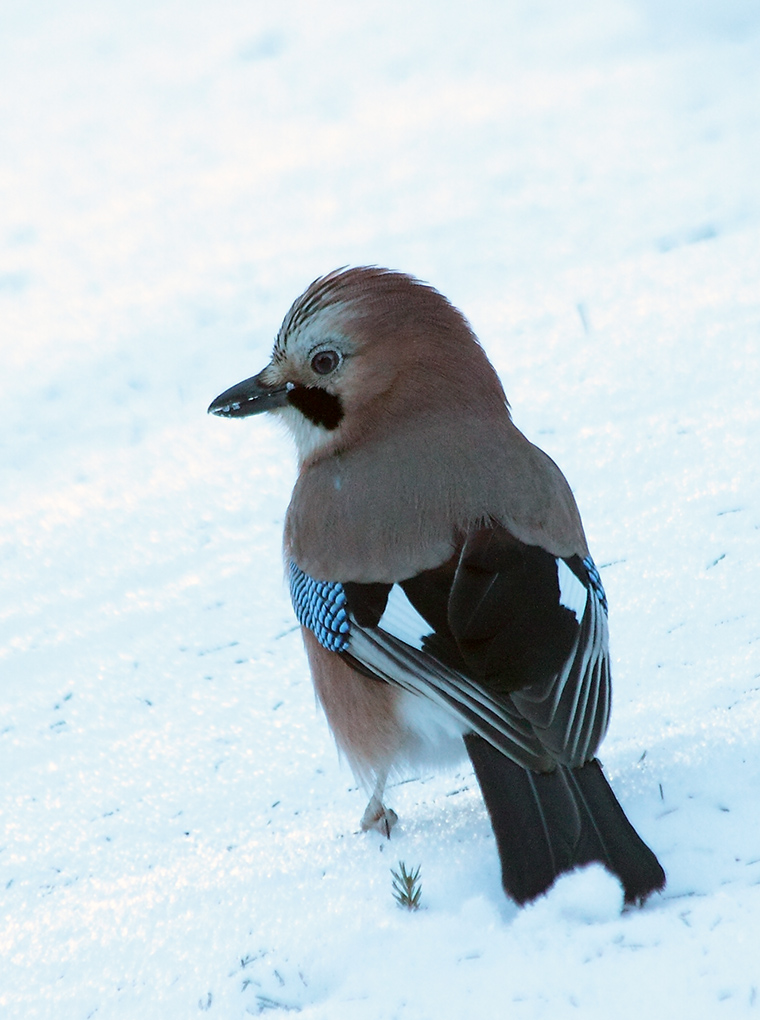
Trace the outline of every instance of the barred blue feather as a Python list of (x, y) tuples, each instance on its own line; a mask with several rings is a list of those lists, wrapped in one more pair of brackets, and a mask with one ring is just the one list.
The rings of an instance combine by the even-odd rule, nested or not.
[(583, 560), (583, 564), (586, 569), (590, 585), (606, 614), (608, 613), (608, 605), (604, 589), (599, 572), (594, 562), (589, 555)]
[(291, 598), (296, 616), (300, 623), (312, 631), (322, 646), (331, 651), (341, 652), (348, 649), (350, 626), (346, 608), (346, 597), (342, 585), (336, 582), (318, 582), (302, 571), (291, 561), (289, 567), (289, 578)]

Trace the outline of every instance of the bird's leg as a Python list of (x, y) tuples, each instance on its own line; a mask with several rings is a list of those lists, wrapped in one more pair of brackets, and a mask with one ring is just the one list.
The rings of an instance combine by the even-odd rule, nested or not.
[(361, 827), (364, 832), (375, 828), (389, 839), (392, 829), (399, 818), (393, 809), (385, 807), (382, 800), (386, 782), (387, 774), (382, 774), (378, 778), (373, 792), (361, 820)]

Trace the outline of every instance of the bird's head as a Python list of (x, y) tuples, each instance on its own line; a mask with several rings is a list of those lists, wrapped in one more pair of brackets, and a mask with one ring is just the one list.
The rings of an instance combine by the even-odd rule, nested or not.
[(411, 418), (420, 421), (445, 409), (447, 415), (463, 413), (467, 407), (499, 406), (502, 414), (506, 403), (500, 383), (464, 317), (435, 289), (409, 276), (374, 267), (337, 270), (313, 282), (290, 308), (278, 332), (270, 363), (256, 375), (226, 390), (211, 403), (208, 412), (227, 417), (243, 417), (266, 411), (275, 412), (293, 433), (302, 463), (313, 456), (339, 449), (371, 433), (377, 435)]

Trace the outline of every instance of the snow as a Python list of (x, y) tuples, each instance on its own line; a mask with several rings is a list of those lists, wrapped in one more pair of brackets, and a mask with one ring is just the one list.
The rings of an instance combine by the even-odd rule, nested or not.
[[(322, 1020), (684, 1016), (751, 1017), (760, 1011), (760, 829), (760, 627), (757, 574), (760, 558), (760, 11), (752, 0), (539, 0), (416, 3), (283, 0), (278, 4), (5, 0), (0, 15), (0, 565), (0, 889), (0, 1013), (15, 1018), (232, 1018), (291, 1011)], [(390, 791), (400, 821), (390, 841), (357, 831), (366, 798), (340, 763), (314, 700), (282, 573), (278, 542), (295, 466), (287, 439), (262, 418), (232, 422), (205, 416), (210, 399), (263, 366), (284, 312), (309, 281), (341, 264), (383, 264), (429, 279), (469, 316), (504, 381), (518, 425), (558, 461), (574, 487), (610, 603), (615, 702), (602, 759), (620, 800), (669, 873), (665, 894), (622, 914), (619, 886), (598, 866), (561, 879), (545, 898), (520, 911), (502, 895), (495, 845), (472, 774), (465, 769), (421, 776)], [(421, 866), (423, 910), (403, 913), (392, 900), (390, 868)]]

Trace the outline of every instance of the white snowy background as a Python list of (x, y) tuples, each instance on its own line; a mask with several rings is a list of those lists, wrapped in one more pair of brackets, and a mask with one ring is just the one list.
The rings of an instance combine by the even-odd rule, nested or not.
[[(754, 0), (325, 0), (133, 0), (1, 0), (0, 38), (0, 1016), (15, 1020), (238, 1018), (294, 1012), (320, 1020), (732, 1018), (760, 1016), (760, 5)], [(365, 798), (339, 760), (314, 699), (282, 576), (278, 543), (295, 467), (288, 440), (264, 419), (229, 422), (205, 415), (211, 398), (264, 365), (283, 313), (311, 279), (339, 265), (374, 262), (430, 280), (468, 315), (503, 379), (517, 424), (560, 463), (575, 490), (610, 599), (616, 704), (601, 758), (620, 800), (669, 873), (665, 894), (622, 914), (618, 884), (597, 867), (561, 880), (547, 896), (520, 912), (503, 897), (493, 836), (471, 771), (419, 777), (390, 791), (401, 821), (390, 842), (357, 831)], [(421, 866), (423, 911), (409, 915), (393, 903), (390, 870), (399, 861)]]

